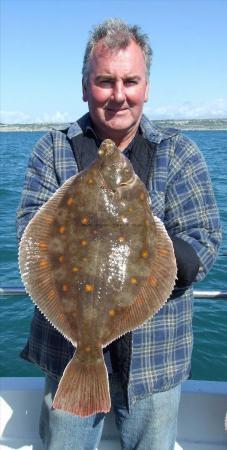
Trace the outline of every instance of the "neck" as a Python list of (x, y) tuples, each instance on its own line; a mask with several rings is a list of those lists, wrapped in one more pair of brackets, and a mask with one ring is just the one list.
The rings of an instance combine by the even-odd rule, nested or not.
[(127, 147), (132, 140), (136, 134), (138, 129), (138, 125), (137, 127), (130, 130), (126, 133), (118, 130), (112, 130), (103, 132), (103, 130), (98, 130), (95, 126), (94, 128), (98, 137), (102, 140), (106, 139), (110, 139), (114, 141), (118, 148), (122, 151)]

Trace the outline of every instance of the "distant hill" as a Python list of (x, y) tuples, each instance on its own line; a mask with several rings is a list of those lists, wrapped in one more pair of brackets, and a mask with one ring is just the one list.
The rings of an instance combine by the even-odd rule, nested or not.
[[(225, 119), (205, 119), (171, 120), (153, 120), (154, 123), (162, 127), (172, 127), (185, 130), (227, 130), (227, 118)], [(0, 123), (0, 132), (9, 131), (47, 131), (54, 128), (57, 129), (63, 129), (70, 125), (69, 123), (44, 123), (22, 124), (6, 124)]]

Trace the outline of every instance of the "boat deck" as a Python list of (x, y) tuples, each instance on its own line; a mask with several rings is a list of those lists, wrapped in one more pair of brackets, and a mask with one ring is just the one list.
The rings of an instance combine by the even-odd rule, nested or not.
[[(227, 433), (224, 425), (227, 408), (227, 382), (200, 381), (187, 381), (183, 385), (179, 416), (177, 441), (174, 450), (227, 450)], [(0, 425), (1, 433), (0, 450), (7, 450), (11, 449), (24, 450), (42, 450), (42, 446), (38, 435), (38, 425), (43, 386), (43, 378), (1, 378), (0, 414), (1, 418)], [(119, 436), (114, 423), (113, 415), (111, 413), (107, 415), (104, 428), (103, 436), (98, 450), (120, 450)]]

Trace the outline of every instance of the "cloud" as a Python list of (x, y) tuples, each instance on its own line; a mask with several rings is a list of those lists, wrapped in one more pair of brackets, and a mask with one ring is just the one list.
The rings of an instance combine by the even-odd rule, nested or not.
[(52, 114), (44, 112), (41, 117), (37, 117), (34, 121), (34, 122), (41, 123), (63, 123), (71, 121), (70, 116), (68, 112), (63, 112), (57, 111), (53, 113)]
[(23, 111), (0, 111), (0, 122), (3, 123), (8, 123), (12, 124), (19, 123), (26, 123), (30, 122), (31, 118), (31, 116), (22, 112)]
[(144, 112), (150, 116), (154, 119), (216, 119), (227, 118), (227, 102), (224, 98), (219, 98), (214, 101), (209, 103), (198, 102), (198, 103), (186, 101), (181, 104), (161, 105), (157, 107), (153, 107), (149, 105), (145, 105)]
[(44, 112), (39, 116), (35, 117), (34, 115), (30, 115), (25, 113), (21, 111), (0, 111), (0, 121), (1, 123), (10, 124), (14, 124), (18, 123), (22, 124), (29, 123), (64, 123), (72, 121), (68, 112), (63, 112), (57, 111), (53, 113), (48, 113)]

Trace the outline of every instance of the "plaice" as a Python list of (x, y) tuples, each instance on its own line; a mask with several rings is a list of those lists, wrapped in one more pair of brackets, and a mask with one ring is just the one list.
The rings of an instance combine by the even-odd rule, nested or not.
[(149, 196), (144, 185), (134, 172), (131, 163), (119, 150), (111, 140), (104, 140), (100, 147), (97, 159), (85, 170), (67, 180), (41, 208), (27, 226), (21, 240), (19, 252), (19, 262), (22, 279), (27, 291), (37, 306), (55, 328), (59, 330), (76, 348), (75, 354), (65, 369), (53, 402), (53, 407), (81, 416), (86, 416), (99, 412), (108, 412), (111, 406), (107, 373), (101, 349), (123, 334), (141, 325), (161, 308), (172, 292), (176, 277), (176, 263), (172, 243), (161, 221), (152, 214)]

